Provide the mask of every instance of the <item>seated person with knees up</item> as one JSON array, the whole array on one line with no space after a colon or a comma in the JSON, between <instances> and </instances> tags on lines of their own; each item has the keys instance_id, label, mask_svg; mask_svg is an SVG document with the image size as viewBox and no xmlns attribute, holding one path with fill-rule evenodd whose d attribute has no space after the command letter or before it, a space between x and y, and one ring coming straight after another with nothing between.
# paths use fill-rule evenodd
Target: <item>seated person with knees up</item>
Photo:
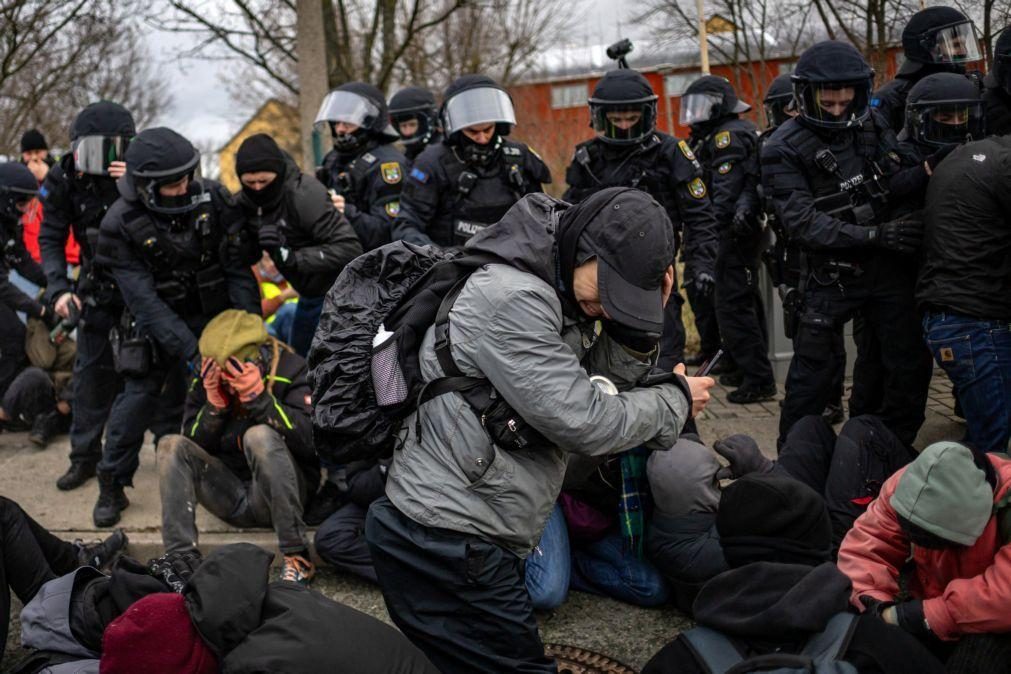
<instances>
[{"instance_id":1,"label":"seated person with knees up","mask_svg":"<svg viewBox=\"0 0 1011 674\"><path fill-rule=\"evenodd\" d=\"M1011 461L1001 455L981 453L956 442L938 442L926 448L910 465L883 484L881 493L844 539L839 554L839 567L852 581L851 603L863 610L877 614L923 641L945 659L949 671L1011 672L1011 549L1008 545L1011 520ZM899 578L911 560L913 569L901 588Z\"/></svg>"},{"instance_id":2,"label":"seated person with knees up","mask_svg":"<svg viewBox=\"0 0 1011 674\"><path fill-rule=\"evenodd\" d=\"M197 548L198 540L194 511L197 502L233 526L274 526L284 556L281 579L307 584L316 571L309 558L309 545L302 513L307 497L319 482L319 469L311 438L310 399L305 360L268 335L262 317L239 310L225 310L210 322L200 337L201 372L187 396L182 434L162 437L157 446L162 512L162 537L167 553Z\"/></svg>"},{"instance_id":3,"label":"seated person with knees up","mask_svg":"<svg viewBox=\"0 0 1011 674\"><path fill-rule=\"evenodd\" d=\"M643 670L643 674L689 674L730 670L745 672L782 668L776 671L792 671L799 666L797 655L811 657L807 671L845 671L836 667L845 663L859 673L902 674L927 674L945 671L938 660L912 636L872 615L858 616L847 612L852 582L830 561L832 529L824 502L814 490L788 476L773 474L750 474L732 483L722 493L715 525L729 569L703 585L694 603L694 615L700 627L682 633L653 657Z\"/></svg>"}]
</instances>

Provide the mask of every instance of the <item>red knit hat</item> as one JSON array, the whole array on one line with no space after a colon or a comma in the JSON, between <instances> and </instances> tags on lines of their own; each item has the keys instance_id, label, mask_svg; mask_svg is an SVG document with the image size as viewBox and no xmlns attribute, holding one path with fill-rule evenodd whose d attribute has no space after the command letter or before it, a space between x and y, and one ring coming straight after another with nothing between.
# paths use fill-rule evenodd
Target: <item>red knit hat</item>
<instances>
[{"instance_id":1,"label":"red knit hat","mask_svg":"<svg viewBox=\"0 0 1011 674\"><path fill-rule=\"evenodd\" d=\"M100 674L134 674L141 671L147 674L213 674L219 671L217 658L201 638L192 623L181 595L173 593L157 593L146 596L133 604L126 611L107 626L103 638L103 649L100 665Z\"/></svg>"}]
</instances>

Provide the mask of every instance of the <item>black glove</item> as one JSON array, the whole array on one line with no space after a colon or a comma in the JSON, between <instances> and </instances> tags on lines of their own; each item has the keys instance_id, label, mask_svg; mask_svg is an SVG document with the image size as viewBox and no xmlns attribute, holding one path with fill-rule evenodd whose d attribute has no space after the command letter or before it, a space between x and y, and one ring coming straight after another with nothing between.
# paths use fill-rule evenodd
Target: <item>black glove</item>
<instances>
[{"instance_id":1,"label":"black glove","mask_svg":"<svg viewBox=\"0 0 1011 674\"><path fill-rule=\"evenodd\" d=\"M281 223L273 223L269 224L261 224L258 230L258 238L260 246L263 250L272 251L279 249L285 245L285 238L280 226Z\"/></svg>"},{"instance_id":2,"label":"black glove","mask_svg":"<svg viewBox=\"0 0 1011 674\"><path fill-rule=\"evenodd\" d=\"M163 581L176 593L181 593L190 577L202 562L201 553L195 549L167 553L159 558L152 559L148 563L148 570L150 574Z\"/></svg>"},{"instance_id":3,"label":"black glove","mask_svg":"<svg viewBox=\"0 0 1011 674\"><path fill-rule=\"evenodd\" d=\"M959 145L955 144L954 144L944 146L927 157L926 161L932 173L935 170L938 164L952 152Z\"/></svg>"},{"instance_id":4,"label":"black glove","mask_svg":"<svg viewBox=\"0 0 1011 674\"><path fill-rule=\"evenodd\" d=\"M646 332L630 328L614 321L608 320L602 320L603 326L608 335L617 342L631 351L642 354L649 354L657 347L660 337L659 333Z\"/></svg>"},{"instance_id":5,"label":"black glove","mask_svg":"<svg viewBox=\"0 0 1011 674\"><path fill-rule=\"evenodd\" d=\"M43 306L39 318L51 332L55 328L61 323L61 317L56 314L51 307Z\"/></svg>"},{"instance_id":6,"label":"black glove","mask_svg":"<svg viewBox=\"0 0 1011 674\"><path fill-rule=\"evenodd\" d=\"M894 602L887 602L865 595L861 595L858 599L864 607L866 613L879 617L881 616L885 609L895 605Z\"/></svg>"},{"instance_id":7,"label":"black glove","mask_svg":"<svg viewBox=\"0 0 1011 674\"><path fill-rule=\"evenodd\" d=\"M752 213L746 208L739 208L734 215L730 229L730 233L735 237L740 238L744 238L751 235L755 229L754 225L755 221Z\"/></svg>"},{"instance_id":8,"label":"black glove","mask_svg":"<svg viewBox=\"0 0 1011 674\"><path fill-rule=\"evenodd\" d=\"M912 219L899 219L868 229L868 241L873 245L904 254L913 254L921 247L923 236L923 221Z\"/></svg>"},{"instance_id":9,"label":"black glove","mask_svg":"<svg viewBox=\"0 0 1011 674\"><path fill-rule=\"evenodd\" d=\"M736 434L715 442L713 446L713 450L729 462L729 467L721 468L717 473L718 479L737 479L751 473L765 473L771 471L776 464L762 454L755 440L749 436L741 434Z\"/></svg>"},{"instance_id":10,"label":"black glove","mask_svg":"<svg viewBox=\"0 0 1011 674\"><path fill-rule=\"evenodd\" d=\"M926 623L923 608L922 600L909 600L898 604L895 606L898 625L905 631L915 636L926 636L931 633Z\"/></svg>"},{"instance_id":11,"label":"black glove","mask_svg":"<svg viewBox=\"0 0 1011 674\"><path fill-rule=\"evenodd\" d=\"M715 278L711 273L703 271L696 274L693 281L696 292L703 297L708 297L713 294L715 287Z\"/></svg>"}]
</instances>

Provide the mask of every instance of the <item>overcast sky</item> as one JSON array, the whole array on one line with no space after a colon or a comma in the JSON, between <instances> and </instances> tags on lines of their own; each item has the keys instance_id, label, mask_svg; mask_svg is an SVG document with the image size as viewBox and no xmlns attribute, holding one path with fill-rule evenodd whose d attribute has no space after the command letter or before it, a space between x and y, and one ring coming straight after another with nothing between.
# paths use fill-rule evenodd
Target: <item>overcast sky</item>
<instances>
[{"instance_id":1,"label":"overcast sky","mask_svg":"<svg viewBox=\"0 0 1011 674\"><path fill-rule=\"evenodd\" d=\"M239 109L232 101L222 81L230 63L217 61L199 61L189 58L178 58L180 54L193 44L193 36L166 32L151 28L150 43L164 75L168 78L172 104L158 123L172 127L198 144L207 144L216 149L222 145L242 126L251 111L247 109ZM578 0L574 5L582 9L573 15L585 17L573 31L572 42L590 44L609 43L626 36L636 38L637 28L628 21L639 3L627 0Z\"/></svg>"}]
</instances>

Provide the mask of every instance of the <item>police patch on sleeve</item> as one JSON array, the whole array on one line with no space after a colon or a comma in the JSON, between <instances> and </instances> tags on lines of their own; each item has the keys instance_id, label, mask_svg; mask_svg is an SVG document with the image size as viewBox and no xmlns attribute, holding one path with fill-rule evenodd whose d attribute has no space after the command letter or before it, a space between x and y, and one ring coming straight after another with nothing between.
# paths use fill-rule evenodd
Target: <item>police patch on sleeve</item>
<instances>
[{"instance_id":1,"label":"police patch on sleeve","mask_svg":"<svg viewBox=\"0 0 1011 674\"><path fill-rule=\"evenodd\" d=\"M415 167L410 171L410 177L411 177L421 183L427 183L429 177L426 173Z\"/></svg>"},{"instance_id":2,"label":"police patch on sleeve","mask_svg":"<svg viewBox=\"0 0 1011 674\"><path fill-rule=\"evenodd\" d=\"M715 145L719 149L723 149L727 147L731 144L731 136L729 131L721 131L716 134L714 138Z\"/></svg>"},{"instance_id":3,"label":"police patch on sleeve","mask_svg":"<svg viewBox=\"0 0 1011 674\"><path fill-rule=\"evenodd\" d=\"M395 200L389 202L385 204L384 209L387 215L391 217L396 217L399 213L400 206L399 204L399 200Z\"/></svg>"},{"instance_id":4,"label":"police patch on sleeve","mask_svg":"<svg viewBox=\"0 0 1011 674\"><path fill-rule=\"evenodd\" d=\"M402 179L402 174L400 166L398 162L388 162L381 164L380 168L382 177L385 182L389 184L394 184L399 183Z\"/></svg>"},{"instance_id":5,"label":"police patch on sleeve","mask_svg":"<svg viewBox=\"0 0 1011 674\"><path fill-rule=\"evenodd\" d=\"M717 168L717 172L722 175L722 174L726 174L730 172L733 167L733 163L728 161L729 162L724 162L720 164Z\"/></svg>"},{"instance_id":6,"label":"police patch on sleeve","mask_svg":"<svg viewBox=\"0 0 1011 674\"><path fill-rule=\"evenodd\" d=\"M682 153L688 160L693 161L695 160L695 156L691 149L686 141L681 140L678 142L678 146Z\"/></svg>"},{"instance_id":7,"label":"police patch on sleeve","mask_svg":"<svg viewBox=\"0 0 1011 674\"><path fill-rule=\"evenodd\" d=\"M706 196L706 187L704 182L701 178L697 177L688 183L688 189L691 196L697 199L700 199Z\"/></svg>"}]
</instances>

